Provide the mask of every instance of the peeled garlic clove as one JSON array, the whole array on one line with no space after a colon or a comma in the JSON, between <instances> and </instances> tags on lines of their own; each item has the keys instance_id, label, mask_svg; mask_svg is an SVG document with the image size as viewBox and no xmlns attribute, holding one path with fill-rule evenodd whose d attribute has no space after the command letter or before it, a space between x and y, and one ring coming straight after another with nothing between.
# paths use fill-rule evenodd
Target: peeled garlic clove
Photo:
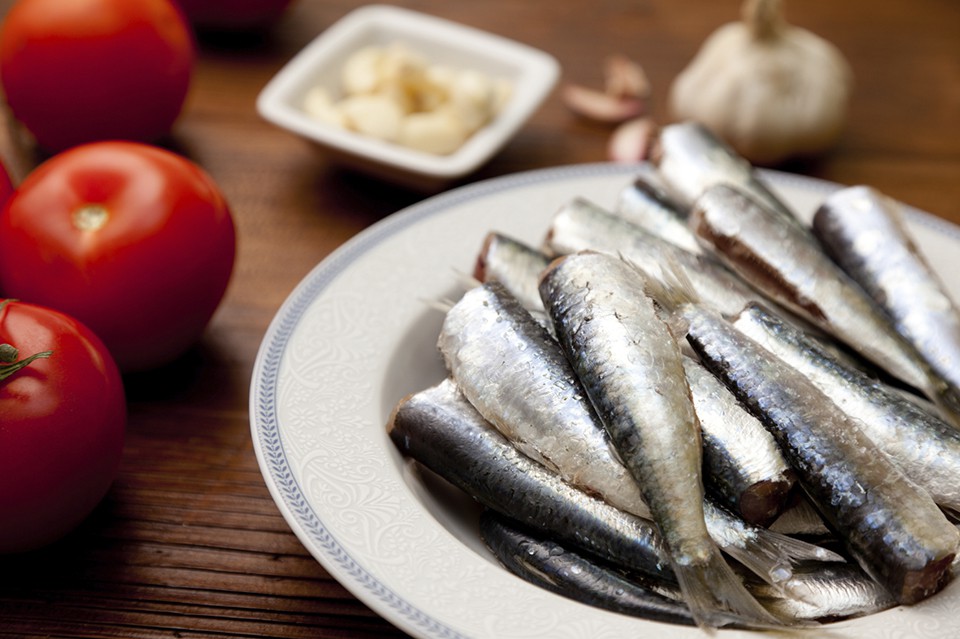
<instances>
[{"instance_id":1,"label":"peeled garlic clove","mask_svg":"<svg viewBox=\"0 0 960 639\"><path fill-rule=\"evenodd\" d=\"M361 133L389 141L397 141L404 117L404 112L398 104L387 96L379 95L354 95L346 98L340 102L339 108L345 119L348 127Z\"/></svg>"},{"instance_id":2,"label":"peeled garlic clove","mask_svg":"<svg viewBox=\"0 0 960 639\"><path fill-rule=\"evenodd\" d=\"M434 111L410 114L403 121L398 136L398 142L407 147L434 154L443 155L451 153L459 148L467 138L468 134L456 114L446 107Z\"/></svg>"},{"instance_id":3,"label":"peeled garlic clove","mask_svg":"<svg viewBox=\"0 0 960 639\"><path fill-rule=\"evenodd\" d=\"M383 56L383 51L380 47L369 46L357 50L348 57L341 71L341 84L345 94L356 94L373 93L380 85L382 79L381 72L381 63Z\"/></svg>"},{"instance_id":4,"label":"peeled garlic clove","mask_svg":"<svg viewBox=\"0 0 960 639\"><path fill-rule=\"evenodd\" d=\"M570 84L563 88L562 98L567 107L579 115L596 121L612 123L619 123L642 115L646 108L646 101L641 98L616 96L580 85Z\"/></svg>"},{"instance_id":5,"label":"peeled garlic clove","mask_svg":"<svg viewBox=\"0 0 960 639\"><path fill-rule=\"evenodd\" d=\"M633 163L648 160L656 138L657 126L651 117L641 117L624 122L617 127L609 139L607 150L608 159L614 162Z\"/></svg>"},{"instance_id":6,"label":"peeled garlic clove","mask_svg":"<svg viewBox=\"0 0 960 639\"><path fill-rule=\"evenodd\" d=\"M744 21L723 26L706 40L692 62L676 79L671 88L668 104L675 119L699 121L729 144L741 155L756 164L774 164L793 156L814 154L823 151L835 142L843 127L853 75L841 53L830 43L806 30L788 25L783 19L780 0L746 0L743 6Z\"/></svg>"},{"instance_id":7,"label":"peeled garlic clove","mask_svg":"<svg viewBox=\"0 0 960 639\"><path fill-rule=\"evenodd\" d=\"M493 114L496 94L494 84L487 76L476 71L466 70L458 73L450 86L449 101L450 107L468 131L474 132L489 121Z\"/></svg>"},{"instance_id":8,"label":"peeled garlic clove","mask_svg":"<svg viewBox=\"0 0 960 639\"><path fill-rule=\"evenodd\" d=\"M337 106L329 92L323 87L318 86L310 89L304 97L303 108L304 112L315 120L343 128L347 126L346 118Z\"/></svg>"}]
</instances>

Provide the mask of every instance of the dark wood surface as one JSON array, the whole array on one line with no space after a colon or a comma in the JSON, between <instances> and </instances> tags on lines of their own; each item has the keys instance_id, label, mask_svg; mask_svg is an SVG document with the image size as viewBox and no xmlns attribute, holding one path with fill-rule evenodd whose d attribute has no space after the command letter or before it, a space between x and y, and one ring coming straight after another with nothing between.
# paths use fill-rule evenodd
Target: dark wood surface
<instances>
[{"instance_id":1,"label":"dark wood surface","mask_svg":"<svg viewBox=\"0 0 960 639\"><path fill-rule=\"evenodd\" d=\"M297 0L272 31L258 38L200 38L198 63L187 105L165 145L198 162L217 180L232 205L239 233L238 261L230 289L199 346L165 370L127 379L130 424L121 471L104 502L76 532L51 547L24 556L0 558L0 637L382 637L402 635L330 578L292 534L269 496L253 454L248 417L249 382L259 342L284 299L313 266L353 235L424 196L340 170L303 141L260 120L254 105L258 91L293 54L358 3L341 0ZM867 183L933 214L960 224L960 5L954 0L809 0L788 2L789 19L833 41L849 59L857 79L848 124L836 148L817 159L782 168L846 184ZM654 86L653 116L666 123L667 87L712 29L738 16L738 2L653 0L448 1L422 0L403 5L498 33L548 51L561 61L564 80L599 85L603 58L614 53L630 55L644 66ZM609 128L579 119L566 110L555 92L508 147L464 183L530 169L604 160ZM0 155L18 180L41 158L8 129L0 134Z\"/></svg>"}]
</instances>

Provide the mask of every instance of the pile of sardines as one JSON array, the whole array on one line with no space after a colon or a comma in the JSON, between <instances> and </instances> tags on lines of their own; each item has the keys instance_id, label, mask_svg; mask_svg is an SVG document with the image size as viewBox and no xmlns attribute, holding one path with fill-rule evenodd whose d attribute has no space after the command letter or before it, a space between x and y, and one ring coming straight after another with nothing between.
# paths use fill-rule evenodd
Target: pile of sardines
<instances>
[{"instance_id":1,"label":"pile of sardines","mask_svg":"<svg viewBox=\"0 0 960 639\"><path fill-rule=\"evenodd\" d=\"M777 628L850 618L925 599L948 583L960 540L955 515L960 509L960 319L946 292L906 233L894 201L868 187L843 188L826 197L808 226L763 184L752 167L697 124L681 123L662 128L654 169L625 188L611 211L578 196L557 211L540 248L490 232L477 263L476 284L447 309L438 344L450 376L438 385L402 399L389 420L388 432L400 452L460 488L483 506L479 535L503 565L524 578L562 595L626 614L705 627Z\"/></svg>"}]
</instances>

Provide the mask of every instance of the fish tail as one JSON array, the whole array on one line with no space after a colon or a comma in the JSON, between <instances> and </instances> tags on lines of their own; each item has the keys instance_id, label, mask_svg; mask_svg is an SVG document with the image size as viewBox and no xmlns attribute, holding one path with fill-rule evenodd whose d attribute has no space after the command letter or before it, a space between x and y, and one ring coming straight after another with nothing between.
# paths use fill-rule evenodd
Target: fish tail
<instances>
[{"instance_id":1,"label":"fish tail","mask_svg":"<svg viewBox=\"0 0 960 639\"><path fill-rule=\"evenodd\" d=\"M740 548L735 545L725 548L725 552L781 594L810 603L808 593L803 589L792 588L793 566L801 562L846 562L843 557L823 547L764 529L758 529L758 534L752 539L748 548Z\"/></svg>"},{"instance_id":2,"label":"fish tail","mask_svg":"<svg viewBox=\"0 0 960 639\"><path fill-rule=\"evenodd\" d=\"M784 625L748 592L741 580L726 562L718 550L710 553L706 561L688 563L674 562L673 568L685 600L697 625L707 631L728 623L732 615L746 628L780 628Z\"/></svg>"}]
</instances>

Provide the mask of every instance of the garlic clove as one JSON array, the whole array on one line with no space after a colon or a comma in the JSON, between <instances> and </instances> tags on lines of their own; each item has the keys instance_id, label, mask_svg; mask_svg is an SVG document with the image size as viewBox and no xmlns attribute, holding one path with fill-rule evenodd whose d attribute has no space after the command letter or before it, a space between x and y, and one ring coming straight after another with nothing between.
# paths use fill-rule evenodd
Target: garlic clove
<instances>
[{"instance_id":1,"label":"garlic clove","mask_svg":"<svg viewBox=\"0 0 960 639\"><path fill-rule=\"evenodd\" d=\"M335 103L329 91L324 88L318 86L310 89L304 97L303 106L304 112L313 119L322 122L341 128L346 128L347 124L346 119Z\"/></svg>"},{"instance_id":2,"label":"garlic clove","mask_svg":"<svg viewBox=\"0 0 960 639\"><path fill-rule=\"evenodd\" d=\"M608 159L614 162L625 163L632 163L644 161L649 159L656 139L657 127L653 119L649 117L639 117L620 124L614 131L608 140L607 153Z\"/></svg>"},{"instance_id":3,"label":"garlic clove","mask_svg":"<svg viewBox=\"0 0 960 639\"><path fill-rule=\"evenodd\" d=\"M620 123L633 118L641 116L646 110L646 100L641 98L616 96L580 85L574 84L567 84L562 91L562 99L568 108L579 115L599 122Z\"/></svg>"},{"instance_id":4,"label":"garlic clove","mask_svg":"<svg viewBox=\"0 0 960 639\"><path fill-rule=\"evenodd\" d=\"M370 46L359 49L348 57L341 71L341 83L345 94L372 93L379 87L381 80L381 63L383 56L383 50L377 47Z\"/></svg>"},{"instance_id":5,"label":"garlic clove","mask_svg":"<svg viewBox=\"0 0 960 639\"><path fill-rule=\"evenodd\" d=\"M397 141L407 147L433 154L444 155L451 153L459 148L465 141L469 134L457 115L448 108L441 108L434 111L415 113L407 116L402 122L398 135Z\"/></svg>"},{"instance_id":6,"label":"garlic clove","mask_svg":"<svg viewBox=\"0 0 960 639\"><path fill-rule=\"evenodd\" d=\"M643 68L633 60L623 55L611 55L604 61L605 93L618 97L631 97L648 98L651 93L651 84Z\"/></svg>"},{"instance_id":7,"label":"garlic clove","mask_svg":"<svg viewBox=\"0 0 960 639\"><path fill-rule=\"evenodd\" d=\"M398 138L404 117L403 111L398 104L387 96L375 94L373 95L358 95L350 96L341 101L339 107L346 121L348 127L361 133L389 141L394 141Z\"/></svg>"}]
</instances>

